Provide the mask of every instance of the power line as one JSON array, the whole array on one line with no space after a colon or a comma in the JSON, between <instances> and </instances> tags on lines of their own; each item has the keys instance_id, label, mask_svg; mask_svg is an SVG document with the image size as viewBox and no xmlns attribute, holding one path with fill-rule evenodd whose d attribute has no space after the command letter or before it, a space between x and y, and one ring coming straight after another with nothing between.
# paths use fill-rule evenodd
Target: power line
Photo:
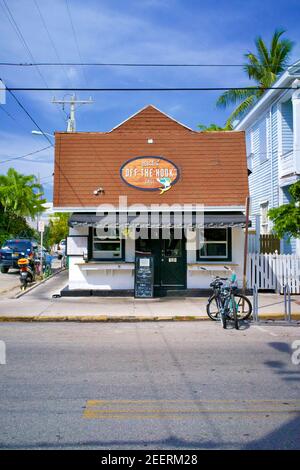
<instances>
[{"instance_id":1,"label":"power line","mask_svg":"<svg viewBox=\"0 0 300 470\"><path fill-rule=\"evenodd\" d=\"M6 88L9 92L14 91L39 91L37 92L46 91L64 91L93 92L137 92L160 91L164 92L175 91L216 91L239 90L248 90L252 91L259 90L263 91L268 90L295 90L295 87L273 87L247 86L245 87L166 87L154 88L156 87L142 88L101 88L97 87L91 88L92 87L84 88L69 88L61 87L57 88L29 87L8 87Z\"/></svg>"},{"instance_id":2,"label":"power line","mask_svg":"<svg viewBox=\"0 0 300 470\"><path fill-rule=\"evenodd\" d=\"M51 173L53 174L40 178L40 180L45 180L53 177L54 175L54 173Z\"/></svg>"},{"instance_id":3,"label":"power line","mask_svg":"<svg viewBox=\"0 0 300 470\"><path fill-rule=\"evenodd\" d=\"M47 140L50 144L51 145L47 148L53 147L54 149L54 146L52 142L49 138L37 123L35 120L20 101L18 99L11 90L8 90L17 103L26 114L33 123ZM56 160L56 164L60 172L64 178L66 182L70 187L71 190L75 196L78 200L81 206L83 206L84 205L80 197L74 188L72 184L67 176L63 171L59 162L57 161Z\"/></svg>"},{"instance_id":4,"label":"power line","mask_svg":"<svg viewBox=\"0 0 300 470\"><path fill-rule=\"evenodd\" d=\"M105 67L237 67L239 68L244 67L248 64L218 64L210 63L212 64L202 63L138 63L119 63L85 62L59 62L60 63L52 62L42 62L28 63L20 62L22 63L10 62L0 62L0 66L30 67L37 66L81 66L86 67L90 66ZM259 65L251 64L251 67L255 67L262 68L263 66ZM293 65L291 64L286 66L289 67Z\"/></svg>"},{"instance_id":5,"label":"power line","mask_svg":"<svg viewBox=\"0 0 300 470\"><path fill-rule=\"evenodd\" d=\"M8 117L14 121L26 132L28 131L22 123L11 114L5 109L4 105L0 105L0 110L4 112Z\"/></svg>"},{"instance_id":6,"label":"power line","mask_svg":"<svg viewBox=\"0 0 300 470\"><path fill-rule=\"evenodd\" d=\"M26 109L23 105L15 95L10 89L7 89L8 91L17 103L19 106L25 113L33 123L47 140L50 144L50 146L54 147L53 143L37 123L31 115Z\"/></svg>"},{"instance_id":7,"label":"power line","mask_svg":"<svg viewBox=\"0 0 300 470\"><path fill-rule=\"evenodd\" d=\"M29 118L39 130L42 134L47 140L50 144L51 147L54 147L53 143L37 123L35 120L18 99L11 90L8 89L9 93L10 93L17 103L26 114ZM75 196L79 201L80 205L82 206L84 205L80 197L72 185L69 179L63 171L59 162L57 161L56 160L56 164L59 170L63 176L65 180L70 187Z\"/></svg>"},{"instance_id":8,"label":"power line","mask_svg":"<svg viewBox=\"0 0 300 470\"><path fill-rule=\"evenodd\" d=\"M50 148L51 147L50 145L48 146L43 148L29 153L22 156L17 157L13 157L6 160L0 161L0 165L1 164L15 160L24 159L29 156L36 154Z\"/></svg>"},{"instance_id":9,"label":"power line","mask_svg":"<svg viewBox=\"0 0 300 470\"><path fill-rule=\"evenodd\" d=\"M55 54L57 59L63 70L67 79L68 82L69 80L69 78L65 69L63 65L59 54L51 35L48 27L47 26L45 19L38 4L37 0L34 0L35 5L41 19L43 25L46 31L47 35Z\"/></svg>"},{"instance_id":10,"label":"power line","mask_svg":"<svg viewBox=\"0 0 300 470\"><path fill-rule=\"evenodd\" d=\"M78 56L81 62L83 62L79 45L75 28L72 18L69 2L68 0L65 0L67 11L71 26L75 43L76 48ZM87 86L88 84L87 80L84 70L82 70L82 74L86 84Z\"/></svg>"},{"instance_id":11,"label":"power line","mask_svg":"<svg viewBox=\"0 0 300 470\"><path fill-rule=\"evenodd\" d=\"M18 122L17 119L12 116L3 106L4 105L0 105L0 110L2 111L7 115L13 120L16 122Z\"/></svg>"},{"instance_id":12,"label":"power line","mask_svg":"<svg viewBox=\"0 0 300 470\"><path fill-rule=\"evenodd\" d=\"M8 20L12 26L28 54L32 61L33 66L35 66L38 73L44 84L48 90L49 91L50 91L47 83L42 73L39 68L39 67L35 62L35 60L30 48L23 35L11 11L6 2L6 0L2 0L2 4L1 5L4 12ZM64 122L65 120L63 116Z\"/></svg>"}]
</instances>

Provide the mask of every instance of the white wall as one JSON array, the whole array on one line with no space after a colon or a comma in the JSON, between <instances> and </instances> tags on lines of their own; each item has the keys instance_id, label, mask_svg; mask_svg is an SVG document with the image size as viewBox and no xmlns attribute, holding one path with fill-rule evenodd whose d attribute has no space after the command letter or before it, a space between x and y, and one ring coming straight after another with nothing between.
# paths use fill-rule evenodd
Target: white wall
<instances>
[{"instance_id":1,"label":"white wall","mask_svg":"<svg viewBox=\"0 0 300 470\"><path fill-rule=\"evenodd\" d=\"M119 262L84 263L81 256L69 257L69 289L92 289L97 290L134 289L134 271L135 249L135 240L129 239L125 241L125 262ZM232 262L209 263L197 263L196 256L196 240L187 242L187 288L208 288L211 281L211 275L229 276L231 274L223 268L224 264L232 267L237 274L239 286L242 286L243 266L244 232L242 228L232 228ZM85 227L70 228L70 235L88 235L88 228ZM215 272L204 272L199 269L201 265L213 269Z\"/></svg>"},{"instance_id":2,"label":"white wall","mask_svg":"<svg viewBox=\"0 0 300 470\"><path fill-rule=\"evenodd\" d=\"M226 265L235 271L237 275L238 284L241 288L243 279L243 265L244 243L244 229L237 227L232 229L232 261L230 262L209 263L205 262L197 263L195 250L187 250L187 257L188 266L187 271L187 288L209 288L209 284L211 283L213 275L218 275L222 277L230 277L231 273L225 270L222 266ZM201 265L212 271L206 272L200 269Z\"/></svg>"},{"instance_id":3,"label":"white wall","mask_svg":"<svg viewBox=\"0 0 300 470\"><path fill-rule=\"evenodd\" d=\"M85 263L84 262L81 256L73 256L69 258L69 289L86 289L103 290L126 289L134 289L134 265L133 265L135 257L135 241L130 239L125 241L125 259L126 263L120 261L120 263L113 262ZM88 235L88 227L78 227L70 229L70 235Z\"/></svg>"}]
</instances>

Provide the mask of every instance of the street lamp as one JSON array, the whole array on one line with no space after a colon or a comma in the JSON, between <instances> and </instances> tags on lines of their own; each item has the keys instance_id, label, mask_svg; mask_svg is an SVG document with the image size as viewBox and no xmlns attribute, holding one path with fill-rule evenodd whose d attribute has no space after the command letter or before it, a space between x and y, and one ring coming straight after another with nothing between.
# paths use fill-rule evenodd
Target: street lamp
<instances>
[{"instance_id":1,"label":"street lamp","mask_svg":"<svg viewBox=\"0 0 300 470\"><path fill-rule=\"evenodd\" d=\"M41 249L40 256L41 270L40 272L43 277L43 240L44 224L41 224L40 221L39 215L38 213L37 220L37 226L38 230L40 233L40 241ZM34 135L46 135L52 137L50 138L54 138L54 135L46 132L36 131L38 130L33 130L30 132ZM40 178L38 175L38 181L40 184ZM54 145L52 144L51 144L52 146Z\"/></svg>"},{"instance_id":2,"label":"street lamp","mask_svg":"<svg viewBox=\"0 0 300 470\"><path fill-rule=\"evenodd\" d=\"M54 135L46 132L36 131L38 130L32 130L31 133L35 135L47 135L53 138L54 138Z\"/></svg>"}]
</instances>

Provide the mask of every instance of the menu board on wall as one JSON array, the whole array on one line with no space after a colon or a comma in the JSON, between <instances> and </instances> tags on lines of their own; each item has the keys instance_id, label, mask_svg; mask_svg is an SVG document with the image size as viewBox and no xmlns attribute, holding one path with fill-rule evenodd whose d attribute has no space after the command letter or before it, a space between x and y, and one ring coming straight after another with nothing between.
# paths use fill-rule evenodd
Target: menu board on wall
<instances>
[{"instance_id":1,"label":"menu board on wall","mask_svg":"<svg viewBox=\"0 0 300 470\"><path fill-rule=\"evenodd\" d=\"M135 262L135 298L152 298L153 296L154 267L154 261L152 256L138 256L137 254Z\"/></svg>"}]
</instances>

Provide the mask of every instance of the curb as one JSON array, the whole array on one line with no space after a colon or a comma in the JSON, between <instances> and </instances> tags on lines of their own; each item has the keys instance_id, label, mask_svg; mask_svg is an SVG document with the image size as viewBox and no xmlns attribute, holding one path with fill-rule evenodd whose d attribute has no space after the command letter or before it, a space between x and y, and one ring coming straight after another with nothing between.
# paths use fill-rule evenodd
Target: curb
<instances>
[{"instance_id":1,"label":"curb","mask_svg":"<svg viewBox=\"0 0 300 470\"><path fill-rule=\"evenodd\" d=\"M43 284L58 274L64 270L66 269L64 268L60 268L48 277L36 283L24 291L19 292L14 298L17 299L25 295L33 290L37 287Z\"/></svg>"},{"instance_id":2,"label":"curb","mask_svg":"<svg viewBox=\"0 0 300 470\"><path fill-rule=\"evenodd\" d=\"M149 322L168 321L172 322L177 321L211 321L208 317L204 317L187 316L183 317L173 316L156 316L152 317L124 316L100 316L102 315L94 316L77 316L73 315L71 316L0 316L0 322L92 322L109 323L132 322Z\"/></svg>"},{"instance_id":3,"label":"curb","mask_svg":"<svg viewBox=\"0 0 300 470\"><path fill-rule=\"evenodd\" d=\"M137 322L160 322L165 321L169 322L202 321L211 321L209 317L203 316L154 316L152 317L148 316L115 316L117 317L103 315L91 316L74 315L70 316L66 315L58 316L2 316L0 318L0 322L89 322L93 323L97 322L104 323ZM284 320L284 315L280 314L273 314L269 315L261 315L259 320L266 321L280 321ZM292 315L292 321L300 321L300 313Z\"/></svg>"}]
</instances>

